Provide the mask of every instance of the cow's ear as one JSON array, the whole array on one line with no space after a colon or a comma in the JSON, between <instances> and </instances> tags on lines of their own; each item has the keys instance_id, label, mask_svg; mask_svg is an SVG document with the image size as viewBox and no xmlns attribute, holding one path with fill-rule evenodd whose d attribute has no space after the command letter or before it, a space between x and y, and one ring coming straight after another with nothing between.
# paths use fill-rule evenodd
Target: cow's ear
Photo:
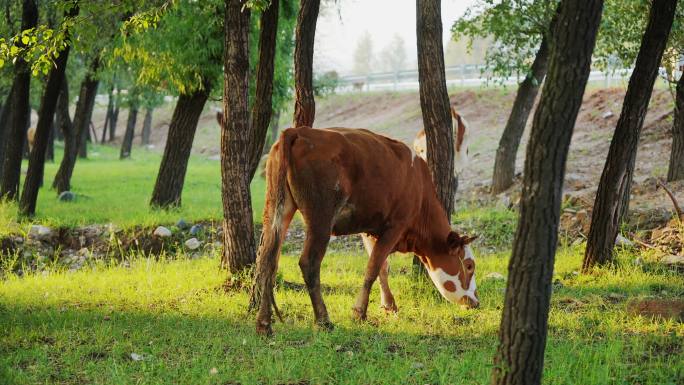
<instances>
[{"instance_id":1,"label":"cow's ear","mask_svg":"<svg viewBox=\"0 0 684 385\"><path fill-rule=\"evenodd\" d=\"M463 239L464 244L467 245L471 243L475 240L479 238L479 235L473 235L471 236L464 236Z\"/></svg>"},{"instance_id":2,"label":"cow's ear","mask_svg":"<svg viewBox=\"0 0 684 385\"><path fill-rule=\"evenodd\" d=\"M454 250L463 246L464 246L464 239L457 233L458 232L452 231L448 234L446 242L450 250Z\"/></svg>"}]
</instances>

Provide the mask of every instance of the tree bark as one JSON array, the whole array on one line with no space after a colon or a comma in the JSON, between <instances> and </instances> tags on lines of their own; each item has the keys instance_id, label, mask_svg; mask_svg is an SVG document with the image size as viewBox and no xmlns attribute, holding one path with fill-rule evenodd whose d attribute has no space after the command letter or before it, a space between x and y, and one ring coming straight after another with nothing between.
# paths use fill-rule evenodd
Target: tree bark
<instances>
[{"instance_id":1,"label":"tree bark","mask_svg":"<svg viewBox=\"0 0 684 385\"><path fill-rule=\"evenodd\" d=\"M87 158L87 143L93 141L91 140L90 129L95 101L99 84L99 80L95 78L96 71L99 66L99 60L95 58L91 72L90 78L86 80L89 84L88 93L86 94L85 107L85 114L82 121L76 121L79 117L75 115L75 123L77 122L80 134L79 151L78 156L83 159Z\"/></svg>"},{"instance_id":2,"label":"tree bark","mask_svg":"<svg viewBox=\"0 0 684 385\"><path fill-rule=\"evenodd\" d=\"M241 0L225 0L224 97L224 116L221 139L222 198L224 215L223 227L224 239L224 251L222 261L222 267L229 269L231 273L237 273L250 267L255 261L255 245L253 233L253 223L249 183L246 178L248 161L249 135L248 83L249 75L249 36L250 14L249 9L243 9ZM302 1L307 4L308 0Z\"/></svg>"},{"instance_id":3,"label":"tree bark","mask_svg":"<svg viewBox=\"0 0 684 385\"><path fill-rule=\"evenodd\" d=\"M548 74L534 118L526 156L520 213L508 271L508 278L501 324L499 332L500 343L495 356L491 384L541 384L554 260L557 244L562 188L568 151L574 126L590 71L591 60L604 2L600 0L561 1L557 24L553 34L553 41Z\"/></svg>"},{"instance_id":4,"label":"tree bark","mask_svg":"<svg viewBox=\"0 0 684 385\"><path fill-rule=\"evenodd\" d=\"M134 136L135 127L137 119L138 109L137 105L131 105L129 109L128 119L120 153L120 159L129 158L132 148L132 144Z\"/></svg>"},{"instance_id":5,"label":"tree bark","mask_svg":"<svg viewBox=\"0 0 684 385\"><path fill-rule=\"evenodd\" d=\"M320 0L301 0L296 29L295 34L294 73L295 79L295 99L293 127L305 126L313 126L315 115L315 103L313 89L313 57L316 26L320 5Z\"/></svg>"},{"instance_id":6,"label":"tree bark","mask_svg":"<svg viewBox=\"0 0 684 385\"><path fill-rule=\"evenodd\" d=\"M106 137L108 127L110 124L114 111L114 86L110 86L108 93L108 101L106 113L105 120L103 127L101 138L101 143L105 143L107 136Z\"/></svg>"},{"instance_id":7,"label":"tree bark","mask_svg":"<svg viewBox=\"0 0 684 385\"><path fill-rule=\"evenodd\" d=\"M141 139L141 144L146 147L150 142L151 128L153 112L154 108L146 108L145 116L144 116L142 132Z\"/></svg>"},{"instance_id":8,"label":"tree bark","mask_svg":"<svg viewBox=\"0 0 684 385\"><path fill-rule=\"evenodd\" d=\"M19 205L19 210L22 215L33 216L36 208L38 192L43 180L46 152L53 124L56 107L61 87L64 83L65 72L70 51L69 35L65 38L66 46L55 60L54 66L48 76L40 106L39 115L28 165L28 169ZM78 14L79 10L77 6L68 11L66 17L73 18Z\"/></svg>"},{"instance_id":9,"label":"tree bark","mask_svg":"<svg viewBox=\"0 0 684 385\"><path fill-rule=\"evenodd\" d=\"M268 129L272 114L272 102L274 73L275 67L274 63L275 59L278 24L279 1L272 1L269 7L262 13L260 22L259 59L256 72L256 86L254 102L252 107L248 155L247 182L252 180L257 169L262 155Z\"/></svg>"},{"instance_id":10,"label":"tree bark","mask_svg":"<svg viewBox=\"0 0 684 385\"><path fill-rule=\"evenodd\" d=\"M46 160L51 161L49 162L54 162L54 148L55 130L55 126L54 111L53 114L53 119L49 128L48 141L46 152Z\"/></svg>"},{"instance_id":11,"label":"tree bark","mask_svg":"<svg viewBox=\"0 0 684 385\"><path fill-rule=\"evenodd\" d=\"M29 102L31 77L28 63L21 56L15 59L14 68L15 77L13 84L13 96L11 105L12 117L5 145L5 160L3 164L2 180L0 182L0 198L14 200L18 199L23 147L26 137L26 132L30 119L30 106ZM34 0L23 0L22 7L22 31L36 27L38 17L38 9ZM23 48L23 44L19 38L16 44Z\"/></svg>"},{"instance_id":12,"label":"tree bark","mask_svg":"<svg viewBox=\"0 0 684 385\"><path fill-rule=\"evenodd\" d=\"M2 179L3 165L4 165L6 144L8 140L8 134L9 126L11 119L11 105L13 98L13 91L11 88L3 105L2 112L0 115L0 180Z\"/></svg>"},{"instance_id":13,"label":"tree bark","mask_svg":"<svg viewBox=\"0 0 684 385\"><path fill-rule=\"evenodd\" d=\"M437 189L437 194L448 216L453 212L454 184L454 150L449 98L446 85L442 38L441 6L439 0L417 0L417 34L420 101L425 132L426 132L428 164Z\"/></svg>"},{"instance_id":14,"label":"tree bark","mask_svg":"<svg viewBox=\"0 0 684 385\"><path fill-rule=\"evenodd\" d=\"M112 142L115 140L117 126L120 109L119 101L117 100L116 100L114 110L112 115L110 119L109 128L109 141ZM117 98L118 100L118 91L117 93Z\"/></svg>"},{"instance_id":15,"label":"tree bark","mask_svg":"<svg viewBox=\"0 0 684 385\"><path fill-rule=\"evenodd\" d=\"M674 119L672 131L673 141L669 164L667 180L670 181L680 180L684 179L684 73L683 73L677 83L676 88Z\"/></svg>"},{"instance_id":16,"label":"tree bark","mask_svg":"<svg viewBox=\"0 0 684 385\"><path fill-rule=\"evenodd\" d=\"M181 206L181 198L187 167L198 122L209 95L209 90L202 90L189 95L180 95L173 114L163 156L150 203L151 206L163 208Z\"/></svg>"},{"instance_id":17,"label":"tree bark","mask_svg":"<svg viewBox=\"0 0 684 385\"><path fill-rule=\"evenodd\" d=\"M649 21L643 36L641 45L623 103L622 111L615 130L597 192L592 213L592 219L582 268L583 272L587 272L597 265L604 265L612 263L615 240L627 205L625 201L629 196L639 139L661 60L673 21L677 0L662 0L652 2Z\"/></svg>"},{"instance_id":18,"label":"tree bark","mask_svg":"<svg viewBox=\"0 0 684 385\"><path fill-rule=\"evenodd\" d=\"M497 149L493 174L492 187L492 193L497 194L506 190L513 184L517 151L530 114L543 79L546 74L548 65L549 49L546 37L544 37L531 68L525 79L520 83L512 109L505 127Z\"/></svg>"},{"instance_id":19,"label":"tree bark","mask_svg":"<svg viewBox=\"0 0 684 385\"><path fill-rule=\"evenodd\" d=\"M67 134L63 129L65 137L65 147L64 154L52 186L56 189L58 194L62 192L70 190L70 183L79 150L79 146L83 135L83 131L88 129L88 125L91 115L99 81L94 78L99 64L99 60L94 60L85 78L81 84L78 101L75 110L71 132ZM68 96L64 103L67 103L66 112L68 118ZM66 88L66 81L64 85Z\"/></svg>"}]
</instances>

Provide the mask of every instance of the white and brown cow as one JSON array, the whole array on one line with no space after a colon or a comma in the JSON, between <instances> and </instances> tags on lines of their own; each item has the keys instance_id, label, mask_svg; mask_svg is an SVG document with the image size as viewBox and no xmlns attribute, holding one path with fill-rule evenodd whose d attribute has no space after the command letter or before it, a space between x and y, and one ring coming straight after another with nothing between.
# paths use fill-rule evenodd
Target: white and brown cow
<instances>
[{"instance_id":1,"label":"white and brown cow","mask_svg":"<svg viewBox=\"0 0 684 385\"><path fill-rule=\"evenodd\" d=\"M455 175L459 175L464 170L467 165L468 161L469 131L469 126L465 119L456 111L455 106L451 105L451 114L453 119L454 145L455 154L454 155L454 170ZM416 154L426 161L427 161L427 147L425 130L420 130L413 142L413 148Z\"/></svg>"},{"instance_id":2,"label":"white and brown cow","mask_svg":"<svg viewBox=\"0 0 684 385\"><path fill-rule=\"evenodd\" d=\"M271 333L273 287L281 246L289 224L296 211L300 211L306 225L306 238L299 264L310 295L317 325L332 327L320 290L320 267L331 235L363 234L370 256L361 290L353 307L355 317L365 320L370 290L376 278L380 276L382 306L391 311L397 308L387 282L387 256L393 252L414 253L420 257L437 289L449 301L475 307L479 304L476 292L474 256L468 245L474 238L459 235L451 229L446 213L439 201L426 162L413 154L405 144L367 130L338 128L318 129L301 127L286 129L271 149L267 166L267 188L263 222L263 232L257 259L257 272L253 298L260 299L257 321L257 332Z\"/></svg>"}]
</instances>

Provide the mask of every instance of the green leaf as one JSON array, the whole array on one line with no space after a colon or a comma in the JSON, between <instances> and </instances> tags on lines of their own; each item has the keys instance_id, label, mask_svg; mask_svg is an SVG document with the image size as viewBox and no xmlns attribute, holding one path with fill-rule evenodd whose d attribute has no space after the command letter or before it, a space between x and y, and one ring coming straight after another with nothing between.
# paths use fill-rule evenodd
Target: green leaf
<instances>
[{"instance_id":1,"label":"green leaf","mask_svg":"<svg viewBox=\"0 0 684 385\"><path fill-rule=\"evenodd\" d=\"M23 36L21 40L24 45L27 45L29 42L30 41L28 36Z\"/></svg>"}]
</instances>

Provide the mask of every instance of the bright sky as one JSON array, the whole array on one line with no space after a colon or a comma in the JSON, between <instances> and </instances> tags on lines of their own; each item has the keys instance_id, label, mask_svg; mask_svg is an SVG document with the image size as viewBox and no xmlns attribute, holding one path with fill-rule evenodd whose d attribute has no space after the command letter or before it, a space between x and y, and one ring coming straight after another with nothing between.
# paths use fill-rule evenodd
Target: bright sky
<instances>
[{"instance_id":1,"label":"bright sky","mask_svg":"<svg viewBox=\"0 0 684 385\"><path fill-rule=\"evenodd\" d=\"M342 74L350 72L353 66L353 55L356 43L366 30L371 33L375 55L392 40L393 35L398 34L404 39L407 52L407 61L409 67L416 67L416 0L340 0L336 2L325 2L321 7L321 14L318 19L316 32L314 72L335 70ZM476 0L442 0L442 17L444 41L444 47L450 36L450 28L453 23Z\"/></svg>"}]
</instances>

